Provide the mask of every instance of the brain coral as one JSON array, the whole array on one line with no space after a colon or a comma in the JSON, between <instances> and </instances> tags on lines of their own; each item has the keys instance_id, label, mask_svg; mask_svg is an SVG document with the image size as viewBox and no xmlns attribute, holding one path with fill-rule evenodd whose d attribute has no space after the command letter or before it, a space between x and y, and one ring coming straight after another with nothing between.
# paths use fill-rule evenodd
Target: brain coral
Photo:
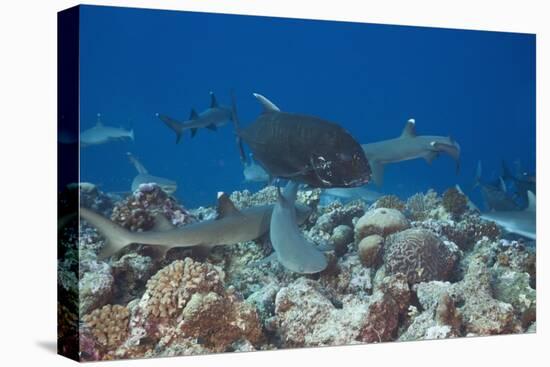
<instances>
[{"instance_id":1,"label":"brain coral","mask_svg":"<svg viewBox=\"0 0 550 367\"><path fill-rule=\"evenodd\" d=\"M409 227L409 222L401 212L395 209L387 208L377 208L366 213L356 222L355 229L356 241L359 241L367 236L375 234L385 237L393 233L401 231Z\"/></svg>"},{"instance_id":2,"label":"brain coral","mask_svg":"<svg viewBox=\"0 0 550 367\"><path fill-rule=\"evenodd\" d=\"M91 330L93 336L100 345L111 348L117 346L125 340L128 334L128 325L129 311L126 307L119 305L106 305L101 308L95 310L90 313L85 315L82 320Z\"/></svg>"},{"instance_id":3,"label":"brain coral","mask_svg":"<svg viewBox=\"0 0 550 367\"><path fill-rule=\"evenodd\" d=\"M428 230L422 229L409 229L391 236L386 242L386 246L384 256L384 263L387 271L391 274L402 273L406 275L409 283L412 284L434 280L447 280L457 259L457 253L445 245L438 237Z\"/></svg>"}]
</instances>

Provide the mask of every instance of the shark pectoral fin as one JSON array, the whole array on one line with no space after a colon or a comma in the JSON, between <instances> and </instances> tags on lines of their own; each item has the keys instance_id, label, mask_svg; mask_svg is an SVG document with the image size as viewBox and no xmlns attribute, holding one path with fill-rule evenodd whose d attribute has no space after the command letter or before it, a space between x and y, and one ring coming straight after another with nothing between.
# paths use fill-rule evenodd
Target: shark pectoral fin
<instances>
[{"instance_id":1,"label":"shark pectoral fin","mask_svg":"<svg viewBox=\"0 0 550 367\"><path fill-rule=\"evenodd\" d=\"M191 138L195 137L195 136L197 132L197 128L192 128L191 131Z\"/></svg>"},{"instance_id":2,"label":"shark pectoral fin","mask_svg":"<svg viewBox=\"0 0 550 367\"><path fill-rule=\"evenodd\" d=\"M191 109L190 115L189 119L192 120L197 119L199 117L196 111L194 110L196 109Z\"/></svg>"},{"instance_id":3,"label":"shark pectoral fin","mask_svg":"<svg viewBox=\"0 0 550 367\"><path fill-rule=\"evenodd\" d=\"M375 184L380 187L383 183L384 169L384 164L381 163L377 161L370 161L371 173L372 179Z\"/></svg>"},{"instance_id":4,"label":"shark pectoral fin","mask_svg":"<svg viewBox=\"0 0 550 367\"><path fill-rule=\"evenodd\" d=\"M161 232L162 231L166 231L174 229L175 227L165 216L165 215L161 213L157 213L154 217L154 225L152 230Z\"/></svg>"},{"instance_id":5,"label":"shark pectoral fin","mask_svg":"<svg viewBox=\"0 0 550 367\"><path fill-rule=\"evenodd\" d=\"M406 124L404 128L400 137L403 138L412 138L417 136L416 131L415 120L413 119L409 119Z\"/></svg>"},{"instance_id":6,"label":"shark pectoral fin","mask_svg":"<svg viewBox=\"0 0 550 367\"><path fill-rule=\"evenodd\" d=\"M262 95L261 95L257 93L253 93L253 95L260 103L264 109L264 112L280 112L280 109L272 102Z\"/></svg>"},{"instance_id":7,"label":"shark pectoral fin","mask_svg":"<svg viewBox=\"0 0 550 367\"><path fill-rule=\"evenodd\" d=\"M241 213L235 206L234 204L229 197L224 193L219 191L218 196L218 206L217 204L218 219L226 217L230 215L240 215Z\"/></svg>"},{"instance_id":8,"label":"shark pectoral fin","mask_svg":"<svg viewBox=\"0 0 550 367\"><path fill-rule=\"evenodd\" d=\"M210 108L216 108L218 107L218 103L216 98L213 92L210 92L211 102Z\"/></svg>"},{"instance_id":9,"label":"shark pectoral fin","mask_svg":"<svg viewBox=\"0 0 550 367\"><path fill-rule=\"evenodd\" d=\"M428 164L432 164L433 160L435 159L439 156L439 152L435 151L429 151L424 157L424 158Z\"/></svg>"},{"instance_id":10,"label":"shark pectoral fin","mask_svg":"<svg viewBox=\"0 0 550 367\"><path fill-rule=\"evenodd\" d=\"M216 124L212 124L208 125L205 127L211 130L216 131L217 129L217 128Z\"/></svg>"}]
</instances>

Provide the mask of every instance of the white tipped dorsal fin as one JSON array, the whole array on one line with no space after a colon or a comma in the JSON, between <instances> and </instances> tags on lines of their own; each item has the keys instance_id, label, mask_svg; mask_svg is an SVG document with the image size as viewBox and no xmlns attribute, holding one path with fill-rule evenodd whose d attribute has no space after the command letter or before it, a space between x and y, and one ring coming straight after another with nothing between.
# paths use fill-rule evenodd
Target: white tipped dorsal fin
<instances>
[{"instance_id":1,"label":"white tipped dorsal fin","mask_svg":"<svg viewBox=\"0 0 550 367\"><path fill-rule=\"evenodd\" d=\"M260 103L263 107L264 108L264 112L268 112L272 111L276 112L280 112L280 109L273 103L272 102L262 95L257 93L253 93L253 95Z\"/></svg>"},{"instance_id":2,"label":"white tipped dorsal fin","mask_svg":"<svg viewBox=\"0 0 550 367\"><path fill-rule=\"evenodd\" d=\"M104 125L103 124L101 118L101 113L97 113L97 117L96 126L100 127Z\"/></svg>"},{"instance_id":3,"label":"white tipped dorsal fin","mask_svg":"<svg viewBox=\"0 0 550 367\"><path fill-rule=\"evenodd\" d=\"M217 108L219 106L216 98L213 92L211 90L210 95L211 99L211 103L210 108Z\"/></svg>"},{"instance_id":4,"label":"white tipped dorsal fin","mask_svg":"<svg viewBox=\"0 0 550 367\"><path fill-rule=\"evenodd\" d=\"M535 194L531 191L527 191L528 199L528 206L526 210L529 211L536 211L536 199Z\"/></svg>"},{"instance_id":5,"label":"white tipped dorsal fin","mask_svg":"<svg viewBox=\"0 0 550 367\"><path fill-rule=\"evenodd\" d=\"M416 130L415 123L415 119L409 119L406 124L402 132L401 137L401 138L414 137L416 136Z\"/></svg>"},{"instance_id":6,"label":"white tipped dorsal fin","mask_svg":"<svg viewBox=\"0 0 550 367\"><path fill-rule=\"evenodd\" d=\"M228 196L223 192L218 192L218 207L217 205L218 218L228 217L226 216L240 214L240 211L236 208L234 204Z\"/></svg>"}]
</instances>

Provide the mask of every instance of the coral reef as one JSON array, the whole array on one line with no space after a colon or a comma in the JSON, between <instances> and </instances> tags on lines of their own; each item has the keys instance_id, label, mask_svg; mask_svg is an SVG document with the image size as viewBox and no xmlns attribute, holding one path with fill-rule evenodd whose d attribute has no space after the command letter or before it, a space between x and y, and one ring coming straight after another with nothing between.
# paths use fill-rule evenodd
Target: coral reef
<instances>
[{"instance_id":1,"label":"coral reef","mask_svg":"<svg viewBox=\"0 0 550 367\"><path fill-rule=\"evenodd\" d=\"M450 213L454 218L458 218L462 216L468 208L468 201L464 194L460 192L457 188L452 187L445 191L442 196L442 205L445 210Z\"/></svg>"},{"instance_id":2,"label":"coral reef","mask_svg":"<svg viewBox=\"0 0 550 367\"><path fill-rule=\"evenodd\" d=\"M428 190L427 194L419 193L415 194L406 200L406 211L410 219L414 221L420 221L430 218L432 212L437 211L441 203L441 199L434 190Z\"/></svg>"},{"instance_id":3,"label":"coral reef","mask_svg":"<svg viewBox=\"0 0 550 367\"><path fill-rule=\"evenodd\" d=\"M536 331L536 252L521 241L503 240L496 224L481 220L478 214L464 208L461 194L449 189L440 198L434 190L412 196L405 202L392 195L384 196L370 207L363 201L319 203L320 190L300 190L298 201L309 205L314 211L301 227L303 235L325 252L329 265L319 274L303 275L288 271L277 260L267 236L241 243L218 247L203 256L175 249L164 259L149 255L142 244L129 246L119 258L104 262L96 258L104 243L94 229L83 223L79 233L72 227L61 230L58 290L72 302L59 306L60 340L79 340L81 361L203 354L217 352L261 350L308 346L319 346L531 332ZM162 215L176 226L217 217L216 209L209 207L186 210L155 185L142 185L136 192L115 204L112 217L126 228L137 231L154 230L158 215ZM270 186L255 193L247 191L234 192L230 195L237 207L272 204L277 200L276 187Z\"/></svg>"},{"instance_id":4,"label":"coral reef","mask_svg":"<svg viewBox=\"0 0 550 367\"><path fill-rule=\"evenodd\" d=\"M355 226L355 237L357 242L367 236L376 234L385 237L389 235L409 228L409 222L401 212L395 209L381 208L377 208L367 212L358 220Z\"/></svg>"},{"instance_id":5,"label":"coral reef","mask_svg":"<svg viewBox=\"0 0 550 367\"><path fill-rule=\"evenodd\" d=\"M399 197L395 195L384 195L377 200L374 205L375 208L382 208L395 209L401 212L404 212L406 208L406 204Z\"/></svg>"},{"instance_id":6,"label":"coral reef","mask_svg":"<svg viewBox=\"0 0 550 367\"><path fill-rule=\"evenodd\" d=\"M106 305L101 308L95 310L88 314L84 315L82 319L85 324L85 326L91 329L91 333L99 345L110 348L120 345L126 338L128 333L129 311L126 307L119 305Z\"/></svg>"},{"instance_id":7,"label":"coral reef","mask_svg":"<svg viewBox=\"0 0 550 367\"><path fill-rule=\"evenodd\" d=\"M179 205L175 199L167 194L157 184L141 184L134 193L124 200L116 204L111 215L111 219L122 226L132 231L145 231L153 229L156 223L155 218L156 215L162 215L167 219L175 226L178 226L197 221L196 218L191 215L188 211Z\"/></svg>"},{"instance_id":8,"label":"coral reef","mask_svg":"<svg viewBox=\"0 0 550 367\"><path fill-rule=\"evenodd\" d=\"M391 236L386 242L384 257L384 262L386 270L389 274L404 273L411 284L433 280L445 280L449 278L458 257L458 249L451 243L446 244L432 232L422 229L409 229Z\"/></svg>"},{"instance_id":9,"label":"coral reef","mask_svg":"<svg viewBox=\"0 0 550 367\"><path fill-rule=\"evenodd\" d=\"M80 206L90 209L101 214L105 216L109 216L113 208L114 202L112 198L108 195L100 191L95 184L84 182L79 183L81 184L73 184L78 186L79 196L80 202Z\"/></svg>"},{"instance_id":10,"label":"coral reef","mask_svg":"<svg viewBox=\"0 0 550 367\"><path fill-rule=\"evenodd\" d=\"M380 263L382 259L382 254L384 242L384 238L380 235L374 234L366 237L361 240L358 245L358 254L363 264L368 267L377 267Z\"/></svg>"}]
</instances>

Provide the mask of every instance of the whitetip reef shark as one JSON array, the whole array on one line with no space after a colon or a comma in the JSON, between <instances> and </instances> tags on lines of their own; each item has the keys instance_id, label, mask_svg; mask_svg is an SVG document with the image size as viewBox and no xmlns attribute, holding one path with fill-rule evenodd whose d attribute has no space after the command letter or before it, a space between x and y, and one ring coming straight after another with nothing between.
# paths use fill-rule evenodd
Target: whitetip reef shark
<instances>
[{"instance_id":1,"label":"whitetip reef shark","mask_svg":"<svg viewBox=\"0 0 550 367\"><path fill-rule=\"evenodd\" d=\"M113 141L122 140L127 139L134 140L134 130L127 130L120 128L104 125L101 119L101 115L97 113L97 121L95 126L80 133L80 146L83 147L102 144Z\"/></svg>"},{"instance_id":2,"label":"whitetip reef shark","mask_svg":"<svg viewBox=\"0 0 550 367\"><path fill-rule=\"evenodd\" d=\"M105 245L97 256L101 259L108 258L127 246L134 243L159 246L164 254L173 247L189 247L200 246L207 249L220 245L229 245L256 239L263 235L269 230L274 205L259 206L238 210L226 194L220 193L218 197L218 218L189 224L175 229L164 216L160 215L155 218L157 230L145 232L132 232L112 221L86 208L80 208L80 217L96 228L106 241ZM295 226L304 222L311 212L311 208L298 203L295 208L294 220L296 220ZM281 258L285 259L287 255L283 253ZM279 226L276 230L286 230Z\"/></svg>"},{"instance_id":3,"label":"whitetip reef shark","mask_svg":"<svg viewBox=\"0 0 550 367\"><path fill-rule=\"evenodd\" d=\"M176 143L180 142L182 134L187 130L191 130L191 137L193 138L199 128L205 128L216 131L218 127L225 125L228 121L232 121L235 114L234 109L234 104L232 107L228 107L219 105L213 92L210 92L211 102L210 107L198 114L194 109L192 109L188 120L183 122L177 120L165 115L157 113L156 116L162 121L171 129L176 133Z\"/></svg>"},{"instance_id":4,"label":"whitetip reef shark","mask_svg":"<svg viewBox=\"0 0 550 367\"><path fill-rule=\"evenodd\" d=\"M494 222L508 232L517 234L536 241L536 198L534 193L530 191L527 192L528 200L528 206L525 210L499 211L492 211L481 214L481 218Z\"/></svg>"},{"instance_id":5,"label":"whitetip reef shark","mask_svg":"<svg viewBox=\"0 0 550 367\"><path fill-rule=\"evenodd\" d=\"M136 169L138 173L135 177L132 182L131 189L133 192L137 190L141 184L152 183L159 185L159 187L169 195L173 194L177 189L177 184L175 181L165 178L156 176L149 174L148 170L144 167L142 163L129 152L127 152L127 156Z\"/></svg>"},{"instance_id":6,"label":"whitetip reef shark","mask_svg":"<svg viewBox=\"0 0 550 367\"><path fill-rule=\"evenodd\" d=\"M449 137L439 136L418 136L416 132L415 119L409 119L406 124L400 136L396 138L362 145L363 149L371 167L372 173L372 179L377 186L381 186L383 182L384 167L386 164L421 158L430 163L442 153L447 153L456 161L458 173L459 168L460 146L454 140Z\"/></svg>"}]
</instances>

